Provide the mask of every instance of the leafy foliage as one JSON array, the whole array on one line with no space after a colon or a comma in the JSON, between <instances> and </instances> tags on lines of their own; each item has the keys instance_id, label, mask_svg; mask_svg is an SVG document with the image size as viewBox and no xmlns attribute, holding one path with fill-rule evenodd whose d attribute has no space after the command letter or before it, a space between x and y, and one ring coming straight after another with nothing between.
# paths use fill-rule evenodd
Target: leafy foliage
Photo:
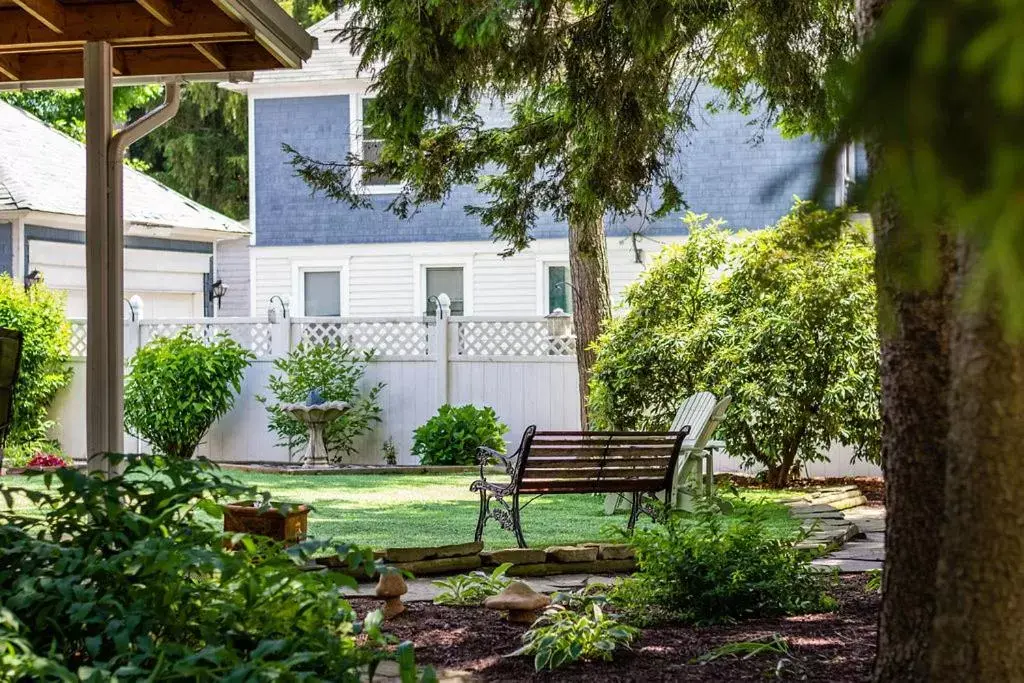
<instances>
[{"instance_id":1,"label":"leafy foliage","mask_svg":"<svg viewBox=\"0 0 1024 683\"><path fill-rule=\"evenodd\" d=\"M39 90L11 91L0 93L1 100L27 111L57 130L77 140L85 142L85 112L82 91L77 89L62 89L60 90ZM132 110L149 106L155 102L160 91L159 86L132 86L113 88L113 117L116 122L121 123L130 120Z\"/></svg>"},{"instance_id":2,"label":"leafy foliage","mask_svg":"<svg viewBox=\"0 0 1024 683\"><path fill-rule=\"evenodd\" d=\"M547 669L553 670L567 664L581 660L585 661L597 659L611 661L616 650L630 645L639 634L639 629L620 623L610 616L606 615L599 604L591 603L586 609L578 613L559 605L550 606L522 637L524 646L512 654L533 654L536 671Z\"/></svg>"},{"instance_id":3,"label":"leafy foliage","mask_svg":"<svg viewBox=\"0 0 1024 683\"><path fill-rule=\"evenodd\" d=\"M477 461L477 450L482 446L504 453L505 445L502 437L508 430L508 426L499 421L493 409L489 407L478 408L470 404L457 407L446 404L440 407L437 415L415 430L412 451L413 455L419 457L421 464L438 465L474 465Z\"/></svg>"},{"instance_id":4,"label":"leafy foliage","mask_svg":"<svg viewBox=\"0 0 1024 683\"><path fill-rule=\"evenodd\" d=\"M929 3L897 0L886 3L886 10L843 85L846 98L836 140L868 139L877 155L868 194L872 201L887 196L899 209L906 228L891 236L898 258L882 266L905 287L934 286L941 272L940 239L945 230L955 231L973 245L980 257L977 270L965 283L967 303L994 302L1009 330L1019 336L1024 330L1024 271L1021 267L1021 236L1024 232L1024 217L1018 195L1024 183L1024 87L1020 78L1024 38L1019 28L1024 20L1024 6L1019 2L989 2L974 0L937 0Z\"/></svg>"},{"instance_id":5,"label":"leafy foliage","mask_svg":"<svg viewBox=\"0 0 1024 683\"><path fill-rule=\"evenodd\" d=\"M828 212L801 201L773 228L746 234L732 242L717 221L708 223L701 217L689 217L690 240L667 250L626 294L627 315L612 322L599 342L590 402L599 427L622 429L662 429L667 427L683 398L697 391L709 391L734 398L721 428L729 453L768 469L768 482L783 487L797 462L820 460L835 440L854 447L856 456L877 461L879 450L879 366L872 251L866 231L841 211Z\"/></svg>"},{"instance_id":6,"label":"leafy foliage","mask_svg":"<svg viewBox=\"0 0 1024 683\"><path fill-rule=\"evenodd\" d=\"M826 592L836 579L812 566L807 557L793 546L802 537L781 538L766 526L767 504L740 505L728 522L714 501L700 501L693 516L673 515L662 525L636 531L631 541L636 550L638 571L614 587L610 597L614 605L623 610L630 620L640 624L674 620L703 624L769 616L799 614L835 609L835 602Z\"/></svg>"},{"instance_id":7,"label":"leafy foliage","mask_svg":"<svg viewBox=\"0 0 1024 683\"><path fill-rule=\"evenodd\" d=\"M868 580L864 589L869 592L881 593L883 588L882 577L882 569L874 569L867 572Z\"/></svg>"},{"instance_id":8,"label":"leafy foliage","mask_svg":"<svg viewBox=\"0 0 1024 683\"><path fill-rule=\"evenodd\" d=\"M240 391L243 374L254 356L224 333L209 341L200 338L188 327L174 337L154 339L141 348L131 359L125 387L125 424L129 431L140 436L164 454L182 458L190 458L214 421L231 409L236 394Z\"/></svg>"},{"instance_id":9,"label":"leafy foliage","mask_svg":"<svg viewBox=\"0 0 1024 683\"><path fill-rule=\"evenodd\" d=\"M409 645L390 653L394 640L381 633L379 612L360 622L337 588L356 584L345 574L302 571L312 553L331 552L344 563L374 571L373 553L366 549L309 542L288 549L239 536L240 550L224 550L224 537L201 513L219 515L221 501L253 497L255 492L222 476L209 463L156 457L122 459L113 455L115 465L126 464L123 474L105 478L65 469L43 475L46 489L2 488L9 509L13 495L28 497L43 515L23 517L7 511L0 514L0 603L0 659L7 672L58 680L257 680L360 681L359 670L385 659L399 659L405 680L413 680L413 661Z\"/></svg>"},{"instance_id":10,"label":"leafy foliage","mask_svg":"<svg viewBox=\"0 0 1024 683\"><path fill-rule=\"evenodd\" d=\"M434 599L434 603L439 605L472 606L482 605L485 599L503 591L512 581L504 575L513 565L509 563L503 563L488 574L482 571L475 571L469 574L458 575L435 581L433 584L443 589Z\"/></svg>"},{"instance_id":11,"label":"leafy foliage","mask_svg":"<svg viewBox=\"0 0 1024 683\"><path fill-rule=\"evenodd\" d=\"M305 402L310 392L316 388L325 401L345 401L351 408L325 428L324 439L332 462L340 461L343 455L352 455L356 450L355 440L381 421L380 393L386 385L379 383L364 389L362 385L367 365L376 353L372 350L361 352L346 343L309 344L302 341L287 356L274 360L275 373L267 380L271 397L258 395L257 400L264 404L270 417L270 428L278 435L279 443L294 451L308 443L308 430L299 420L280 409L281 404Z\"/></svg>"},{"instance_id":12,"label":"leafy foliage","mask_svg":"<svg viewBox=\"0 0 1024 683\"><path fill-rule=\"evenodd\" d=\"M59 391L71 381L72 372L69 367L71 330L65 316L64 295L38 283L28 291L11 277L4 275L0 277L0 326L20 331L24 338L19 376L15 390L12 428L7 443L14 447L22 446L28 453L44 446L47 432L52 423L48 418L48 409Z\"/></svg>"}]
</instances>

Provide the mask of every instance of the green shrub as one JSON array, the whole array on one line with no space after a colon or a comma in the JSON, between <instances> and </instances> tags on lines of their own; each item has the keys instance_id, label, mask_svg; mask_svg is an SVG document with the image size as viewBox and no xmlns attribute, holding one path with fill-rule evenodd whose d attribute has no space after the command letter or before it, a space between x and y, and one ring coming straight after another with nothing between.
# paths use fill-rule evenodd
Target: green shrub
<instances>
[{"instance_id":1,"label":"green shrub","mask_svg":"<svg viewBox=\"0 0 1024 683\"><path fill-rule=\"evenodd\" d=\"M799 463L825 459L834 441L853 447L856 457L877 461L880 450L880 388L873 250L865 227L852 223L846 210L825 211L801 201L773 228L730 236L720 224L692 214L687 218L690 235L686 243L668 248L626 293L627 314L610 322L597 344L589 407L599 429L667 429L680 403L693 392L708 391L734 399L719 430L729 453L743 459L746 465L766 468L769 485L783 487Z\"/></svg>"},{"instance_id":2,"label":"green shrub","mask_svg":"<svg viewBox=\"0 0 1024 683\"><path fill-rule=\"evenodd\" d=\"M206 515L220 515L220 503L254 497L256 492L222 476L210 463L173 458L127 458L124 474L107 478L66 469L40 476L47 488L0 488L9 505L13 495L28 497L43 516L22 517L6 509L0 513L0 636L0 666L28 679L118 681L220 680L359 681L359 671L381 660L398 659L407 681L414 669L409 645L392 652L396 640L381 633L379 611L361 622L338 590L341 586L355 587L355 581L340 572L305 572L312 553L330 553L349 566L375 571L371 550L309 542L286 549L240 536L237 551L224 550L225 536Z\"/></svg>"},{"instance_id":3,"label":"green shrub","mask_svg":"<svg viewBox=\"0 0 1024 683\"><path fill-rule=\"evenodd\" d=\"M499 421L493 409L489 407L478 408L472 405L456 407L446 404L439 409L438 414L414 431L413 455L419 457L421 464L430 465L473 465L477 463L477 449L482 446L504 453L505 445L502 437L508 430L508 426Z\"/></svg>"},{"instance_id":4,"label":"green shrub","mask_svg":"<svg viewBox=\"0 0 1024 683\"><path fill-rule=\"evenodd\" d=\"M341 462L342 456L356 453L355 440L381 421L382 408L378 397L385 386L382 382L364 389L362 385L367 365L376 354L372 349L362 352L345 343L309 344L299 343L287 356L274 360L275 373L269 379L270 397L260 395L256 398L264 405L270 417L270 427L279 437L279 445L288 447L292 453L306 445L308 438L308 428L297 419L281 410L280 404L305 403L311 391L316 389L325 401L342 401L349 404L350 409L325 428L324 439L331 462Z\"/></svg>"},{"instance_id":5,"label":"green shrub","mask_svg":"<svg viewBox=\"0 0 1024 683\"><path fill-rule=\"evenodd\" d=\"M26 444L18 444L7 448L4 453L4 466L8 468L15 468L28 466L29 462L41 454L45 456L53 456L60 459L68 465L73 461L55 442L37 441Z\"/></svg>"},{"instance_id":6,"label":"green shrub","mask_svg":"<svg viewBox=\"0 0 1024 683\"><path fill-rule=\"evenodd\" d=\"M579 660L587 661L596 659L611 661L616 650L630 645L640 633L638 629L621 623L605 613L599 604L592 603L578 613L557 605L548 608L522 637L524 646L512 654L534 655L535 670L554 669Z\"/></svg>"},{"instance_id":7,"label":"green shrub","mask_svg":"<svg viewBox=\"0 0 1024 683\"><path fill-rule=\"evenodd\" d=\"M235 396L240 390L244 371L254 356L225 334L219 334L212 340L201 339L188 327L175 336L154 339L141 348L130 361L124 396L125 424L129 432L143 438L161 453L180 458L190 458L215 420L232 408Z\"/></svg>"},{"instance_id":8,"label":"green shrub","mask_svg":"<svg viewBox=\"0 0 1024 683\"><path fill-rule=\"evenodd\" d=\"M436 581L435 585L443 589L433 600L434 604L461 606L481 606L486 598L496 595L505 589L512 581L504 575L513 565L509 563L504 563L493 570L489 575L482 571L475 571L469 574L454 576Z\"/></svg>"},{"instance_id":9,"label":"green shrub","mask_svg":"<svg viewBox=\"0 0 1024 683\"><path fill-rule=\"evenodd\" d=\"M769 503L738 505L728 520L713 501L699 503L695 515L672 515L661 525L635 531L631 541L636 551L638 570L633 576L616 585L610 598L633 622L643 624L674 620L703 624L769 616L799 614L832 610L836 604L826 591L836 583L834 575L813 567L805 554L795 548L795 543L806 535L801 533L782 539L766 525Z\"/></svg>"},{"instance_id":10,"label":"green shrub","mask_svg":"<svg viewBox=\"0 0 1024 683\"><path fill-rule=\"evenodd\" d=\"M70 382L73 371L69 368L71 329L65 317L65 300L63 294L49 289L42 283L34 285L27 293L22 284L5 275L0 277L0 326L20 331L24 338L19 378L16 386L12 429L8 438L9 447L23 445L32 450L43 446L52 423L48 418L48 410L58 392Z\"/></svg>"}]
</instances>

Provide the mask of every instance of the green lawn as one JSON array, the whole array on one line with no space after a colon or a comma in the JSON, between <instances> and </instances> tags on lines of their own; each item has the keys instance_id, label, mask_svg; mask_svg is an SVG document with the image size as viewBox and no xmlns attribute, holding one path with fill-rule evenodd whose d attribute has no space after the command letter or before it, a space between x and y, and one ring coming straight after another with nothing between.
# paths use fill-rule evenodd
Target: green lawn
<instances>
[{"instance_id":1,"label":"green lawn","mask_svg":"<svg viewBox=\"0 0 1024 683\"><path fill-rule=\"evenodd\" d=\"M478 510L478 497L468 489L475 477L471 475L289 475L230 472L238 481L272 492L274 501L310 503L314 508L309 521L309 534L318 539L332 538L375 548L425 546L472 541ZM625 526L627 515L623 512L611 517L603 515L603 495L557 495L542 497L532 502L522 513L524 532L528 544L539 547L604 539L602 530L609 525ZM514 536L492 521L487 526L484 538L487 548L515 547ZM779 507L772 512L770 524L782 533L797 527L783 508ZM42 479L11 476L0 479L6 485L42 487ZM22 498L14 507L24 509L28 502ZM766 497L759 491L758 500Z\"/></svg>"}]
</instances>

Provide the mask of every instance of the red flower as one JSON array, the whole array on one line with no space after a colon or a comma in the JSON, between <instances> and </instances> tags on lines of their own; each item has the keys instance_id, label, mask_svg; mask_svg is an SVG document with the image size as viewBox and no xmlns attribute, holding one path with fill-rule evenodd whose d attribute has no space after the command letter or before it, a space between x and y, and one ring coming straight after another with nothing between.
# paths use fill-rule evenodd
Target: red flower
<instances>
[{"instance_id":1,"label":"red flower","mask_svg":"<svg viewBox=\"0 0 1024 683\"><path fill-rule=\"evenodd\" d=\"M27 464L28 468L62 467L67 464L64 459L56 455L37 451Z\"/></svg>"}]
</instances>

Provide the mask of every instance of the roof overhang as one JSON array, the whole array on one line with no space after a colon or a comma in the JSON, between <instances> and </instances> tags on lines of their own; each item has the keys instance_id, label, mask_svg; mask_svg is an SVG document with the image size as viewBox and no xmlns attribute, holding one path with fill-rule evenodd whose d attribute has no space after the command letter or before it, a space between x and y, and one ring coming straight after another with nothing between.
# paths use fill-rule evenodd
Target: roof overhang
<instances>
[{"instance_id":1,"label":"roof overhang","mask_svg":"<svg viewBox=\"0 0 1024 683\"><path fill-rule=\"evenodd\" d=\"M317 43L272 0L0 0L0 90L81 86L83 73L83 49L86 42L101 41L110 43L113 49L114 84L123 85L179 80L247 81L254 71L278 68L297 68L308 59Z\"/></svg>"}]
</instances>

